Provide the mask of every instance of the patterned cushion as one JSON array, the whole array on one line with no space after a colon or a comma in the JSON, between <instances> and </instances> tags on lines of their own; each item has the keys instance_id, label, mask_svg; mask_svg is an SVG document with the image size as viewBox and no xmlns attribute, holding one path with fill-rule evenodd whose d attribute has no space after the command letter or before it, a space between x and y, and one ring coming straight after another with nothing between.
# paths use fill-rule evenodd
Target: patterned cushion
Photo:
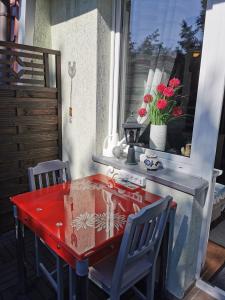
<instances>
[{"instance_id":1,"label":"patterned cushion","mask_svg":"<svg viewBox=\"0 0 225 300\"><path fill-rule=\"evenodd\" d=\"M225 198L225 186L219 183L216 183L214 193L214 204L218 203Z\"/></svg>"}]
</instances>

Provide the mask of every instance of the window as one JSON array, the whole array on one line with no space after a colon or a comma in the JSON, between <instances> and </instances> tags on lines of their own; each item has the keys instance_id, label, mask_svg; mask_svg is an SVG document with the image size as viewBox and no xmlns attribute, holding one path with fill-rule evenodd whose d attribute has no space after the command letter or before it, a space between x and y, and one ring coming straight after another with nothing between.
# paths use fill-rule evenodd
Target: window
<instances>
[{"instance_id":1,"label":"window","mask_svg":"<svg viewBox=\"0 0 225 300\"><path fill-rule=\"evenodd\" d=\"M143 102L143 97L146 91L151 92L161 82L167 84L171 78L176 77L180 79L182 86L177 97L177 103L183 107L184 116L169 122L167 127L166 152L182 155L182 152L189 157L190 153L186 153L180 150L187 144L191 144L195 112L201 57L206 7L206 0L192 0L188 1L182 0L178 1L172 0L132 0L125 2L123 25L123 40L121 78L120 107L119 128L122 128L121 124L127 119L132 112L136 112ZM145 130L140 139L140 145L149 149L149 135L150 127L147 121Z\"/></svg>"}]
</instances>

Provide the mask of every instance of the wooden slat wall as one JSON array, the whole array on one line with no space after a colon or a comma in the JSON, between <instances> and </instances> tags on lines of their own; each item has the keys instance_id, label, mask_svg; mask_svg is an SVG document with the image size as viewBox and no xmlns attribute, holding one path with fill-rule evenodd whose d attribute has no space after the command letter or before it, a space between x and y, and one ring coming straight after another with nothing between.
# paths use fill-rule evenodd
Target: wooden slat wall
<instances>
[{"instance_id":1,"label":"wooden slat wall","mask_svg":"<svg viewBox=\"0 0 225 300\"><path fill-rule=\"evenodd\" d=\"M59 158L61 158L62 147L61 134L61 71L60 52L49 49L45 49L0 41L0 234L13 228L13 222L12 207L9 200L9 196L28 191L27 168L35 165L39 162ZM55 66L56 74L54 80L56 83L56 87L50 87L49 58L50 55L54 55Z\"/></svg>"}]
</instances>

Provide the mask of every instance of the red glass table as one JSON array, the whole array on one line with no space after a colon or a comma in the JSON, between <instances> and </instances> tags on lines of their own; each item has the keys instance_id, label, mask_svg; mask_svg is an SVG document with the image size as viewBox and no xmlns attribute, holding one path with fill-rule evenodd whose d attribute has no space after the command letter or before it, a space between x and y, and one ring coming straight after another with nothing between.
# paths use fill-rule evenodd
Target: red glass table
<instances>
[{"instance_id":1,"label":"red glass table","mask_svg":"<svg viewBox=\"0 0 225 300\"><path fill-rule=\"evenodd\" d=\"M73 268L74 272L80 282L76 289L77 299L87 299L87 285L88 267L97 262L102 258L117 251L123 234L128 215L136 213L143 207L160 199L160 197L145 191L140 188L134 191L118 185L110 178L101 174L97 174L92 176L26 193L12 197L11 200L14 205L14 214L16 222L16 227L17 247L19 259L18 267L21 281L25 283L23 242L22 223L35 233L58 255ZM168 232L163 241L161 268L161 290L164 290L165 284L168 244ZM177 205L173 202L171 211L175 211ZM72 298L72 286L70 296Z\"/></svg>"}]
</instances>

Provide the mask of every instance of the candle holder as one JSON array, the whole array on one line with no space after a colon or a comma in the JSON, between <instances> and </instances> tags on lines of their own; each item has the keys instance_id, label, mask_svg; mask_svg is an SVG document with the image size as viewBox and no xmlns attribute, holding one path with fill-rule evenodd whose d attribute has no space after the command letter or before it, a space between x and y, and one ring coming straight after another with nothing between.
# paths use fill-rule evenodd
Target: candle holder
<instances>
[{"instance_id":1,"label":"candle holder","mask_svg":"<svg viewBox=\"0 0 225 300\"><path fill-rule=\"evenodd\" d=\"M122 125L124 130L126 141L127 144L129 145L127 158L126 163L127 164L132 165L136 165L137 163L135 156L135 151L134 147L138 142L140 135L140 130L146 126L139 124L133 114L133 112L131 115L123 125Z\"/></svg>"}]
</instances>

